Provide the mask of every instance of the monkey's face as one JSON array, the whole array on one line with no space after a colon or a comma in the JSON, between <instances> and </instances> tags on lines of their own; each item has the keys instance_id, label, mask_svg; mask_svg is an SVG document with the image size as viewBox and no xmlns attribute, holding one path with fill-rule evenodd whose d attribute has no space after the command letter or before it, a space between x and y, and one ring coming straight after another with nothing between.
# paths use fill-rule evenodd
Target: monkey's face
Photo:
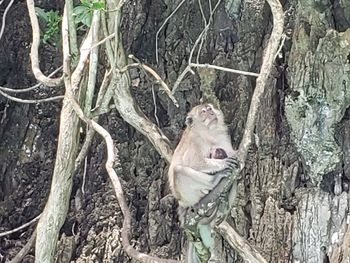
<instances>
[{"instance_id":1,"label":"monkey's face","mask_svg":"<svg viewBox=\"0 0 350 263\"><path fill-rule=\"evenodd\" d=\"M218 123L218 117L217 110L215 110L211 104L205 104L207 105L203 105L200 110L199 113L200 118L204 124L208 127L210 127Z\"/></svg>"},{"instance_id":2,"label":"monkey's face","mask_svg":"<svg viewBox=\"0 0 350 263\"><path fill-rule=\"evenodd\" d=\"M223 116L221 111L217 109L214 108L212 104L204 104L202 105L196 106L189 114L187 118L187 123L191 125L195 124L196 125L204 126L210 129L214 128L219 124L220 126L223 122Z\"/></svg>"}]
</instances>

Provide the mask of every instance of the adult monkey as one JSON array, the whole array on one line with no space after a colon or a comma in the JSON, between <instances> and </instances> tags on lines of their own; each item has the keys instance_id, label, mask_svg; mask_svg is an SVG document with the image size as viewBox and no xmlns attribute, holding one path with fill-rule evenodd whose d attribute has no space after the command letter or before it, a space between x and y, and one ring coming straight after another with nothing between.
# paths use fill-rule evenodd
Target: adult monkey
<instances>
[{"instance_id":1,"label":"adult monkey","mask_svg":"<svg viewBox=\"0 0 350 263\"><path fill-rule=\"evenodd\" d=\"M228 176L232 170L238 166L238 162L231 144L231 140L227 130L222 111L214 108L212 104L203 104L195 107L188 114L186 120L187 127L183 134L179 143L174 152L168 174L170 187L175 197L179 203L179 210L180 220L182 220L183 212L188 208L196 204L218 184L222 178ZM206 239L211 241L203 244L208 247L211 254L209 262L220 262L217 258L215 246L210 237L212 230L209 221L201 227L202 231L200 230L203 241ZM198 258L195 254L190 244L188 256L188 262L199 262ZM207 238L203 238L204 234Z\"/></svg>"}]
</instances>

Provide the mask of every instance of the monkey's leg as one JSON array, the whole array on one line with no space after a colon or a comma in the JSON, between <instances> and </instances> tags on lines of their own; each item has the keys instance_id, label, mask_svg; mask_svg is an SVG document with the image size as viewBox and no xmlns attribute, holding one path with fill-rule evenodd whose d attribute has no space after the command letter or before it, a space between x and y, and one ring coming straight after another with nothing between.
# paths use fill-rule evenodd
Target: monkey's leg
<instances>
[{"instance_id":1,"label":"monkey's leg","mask_svg":"<svg viewBox=\"0 0 350 263\"><path fill-rule=\"evenodd\" d=\"M212 175L197 171L189 167L182 166L178 165L174 167L175 179L175 185L176 191L180 193L181 196L179 201L180 205L186 207L191 206L199 202L199 200L207 194L211 190L215 187L214 181L215 183L217 175Z\"/></svg>"}]
</instances>

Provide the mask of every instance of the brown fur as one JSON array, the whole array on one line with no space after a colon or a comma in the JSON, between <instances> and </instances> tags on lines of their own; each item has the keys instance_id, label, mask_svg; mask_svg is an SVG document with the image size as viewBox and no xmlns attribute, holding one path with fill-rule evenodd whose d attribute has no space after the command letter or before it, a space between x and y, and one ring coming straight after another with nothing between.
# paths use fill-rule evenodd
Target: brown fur
<instances>
[{"instance_id":1,"label":"brown fur","mask_svg":"<svg viewBox=\"0 0 350 263\"><path fill-rule=\"evenodd\" d=\"M229 135L224 120L223 114L220 110L216 109L210 104L203 104L195 107L190 111L187 117L187 127L183 134L181 139L174 153L168 174L170 187L174 195L178 200L180 206L187 207L195 204L206 194L215 187L222 177L218 178L216 173L227 168L227 164L226 159L212 157L212 152L216 153L217 149L224 152L226 157L232 157L234 153Z\"/></svg>"}]
</instances>

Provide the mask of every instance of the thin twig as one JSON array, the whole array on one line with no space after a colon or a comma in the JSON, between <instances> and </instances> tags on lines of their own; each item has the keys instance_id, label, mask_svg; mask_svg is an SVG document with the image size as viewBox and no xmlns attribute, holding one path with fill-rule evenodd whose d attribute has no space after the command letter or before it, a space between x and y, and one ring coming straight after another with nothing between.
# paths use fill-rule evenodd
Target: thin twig
<instances>
[{"instance_id":1,"label":"thin twig","mask_svg":"<svg viewBox=\"0 0 350 263\"><path fill-rule=\"evenodd\" d=\"M183 4L186 0L182 0L177 6L174 10L165 20L161 26L158 30L156 34L155 46L156 52L156 61L158 65L158 37L160 32L166 24L170 19L178 10Z\"/></svg>"},{"instance_id":2,"label":"thin twig","mask_svg":"<svg viewBox=\"0 0 350 263\"><path fill-rule=\"evenodd\" d=\"M207 23L203 8L201 2L201 0L198 0L198 3L201 14L203 19L204 24L204 28L207 24Z\"/></svg>"},{"instance_id":3,"label":"thin twig","mask_svg":"<svg viewBox=\"0 0 350 263\"><path fill-rule=\"evenodd\" d=\"M159 120L157 114L157 105L155 93L154 86L152 83L151 88L153 101L154 107L154 116L156 120L158 126L160 126Z\"/></svg>"},{"instance_id":4,"label":"thin twig","mask_svg":"<svg viewBox=\"0 0 350 263\"><path fill-rule=\"evenodd\" d=\"M32 42L30 55L32 67L32 70L36 79L41 82L47 86L51 87L58 86L62 84L63 84L63 78L50 78L45 76L40 69L39 62L39 51L38 53L40 42L40 30L38 20L35 11L34 1L32 0L27 0L27 6L29 14L32 30Z\"/></svg>"},{"instance_id":5,"label":"thin twig","mask_svg":"<svg viewBox=\"0 0 350 263\"><path fill-rule=\"evenodd\" d=\"M1 95L13 101L21 103L28 103L33 104L47 102L56 100L60 100L64 98L64 96L56 96L48 98L43 99L31 100L22 99L11 96L7 94L0 90L0 95Z\"/></svg>"},{"instance_id":6,"label":"thin twig","mask_svg":"<svg viewBox=\"0 0 350 263\"><path fill-rule=\"evenodd\" d=\"M31 225L37 221L38 221L41 215L40 213L39 215L30 221L14 229L10 230L0 233L0 237L1 237L12 234L13 233L17 232Z\"/></svg>"},{"instance_id":7,"label":"thin twig","mask_svg":"<svg viewBox=\"0 0 350 263\"><path fill-rule=\"evenodd\" d=\"M37 230L35 229L32 234L30 238L27 242L26 244L19 252L9 263L20 263L29 252L30 250L33 246L35 242L36 236L36 232Z\"/></svg>"},{"instance_id":8,"label":"thin twig","mask_svg":"<svg viewBox=\"0 0 350 263\"><path fill-rule=\"evenodd\" d=\"M23 93L28 92L37 88L44 85L42 83L38 83L33 86L27 88L19 89L15 89L11 88L3 87L0 86L0 90L5 91L3 92L14 93ZM61 66L48 75L48 77L51 77L56 74L56 73L62 69L62 66Z\"/></svg>"},{"instance_id":9,"label":"thin twig","mask_svg":"<svg viewBox=\"0 0 350 263\"><path fill-rule=\"evenodd\" d=\"M95 131L89 127L86 134L85 140L75 161L75 170L76 172L82 163L84 159L85 161L88 152L90 148L92 141L93 138L95 134ZM97 121L96 119L95 121Z\"/></svg>"},{"instance_id":10,"label":"thin twig","mask_svg":"<svg viewBox=\"0 0 350 263\"><path fill-rule=\"evenodd\" d=\"M9 10L14 2L14 0L11 0L4 11L2 19L2 23L0 33L0 41L3 35L6 23L6 20L7 14Z\"/></svg>"},{"instance_id":11,"label":"thin twig","mask_svg":"<svg viewBox=\"0 0 350 263\"><path fill-rule=\"evenodd\" d=\"M193 75L195 74L190 66L188 65L182 72L179 76L175 82L173 86L172 93L173 94L175 94L176 91L181 82L187 73L189 73L189 72L193 74Z\"/></svg>"},{"instance_id":12,"label":"thin twig","mask_svg":"<svg viewBox=\"0 0 350 263\"><path fill-rule=\"evenodd\" d=\"M117 34L113 33L111 34L100 41L92 46L90 49L92 50L93 49L96 47L97 47L102 44L109 40L114 38L116 35Z\"/></svg>"},{"instance_id":13,"label":"thin twig","mask_svg":"<svg viewBox=\"0 0 350 263\"><path fill-rule=\"evenodd\" d=\"M111 42L109 36L113 35L113 37L117 37L116 32L113 32L113 33L109 35L108 28L107 29L106 15L103 11L101 14L101 19L103 35L104 35L106 43L105 48L106 46L106 54L110 63L111 67L114 68L115 62L114 52L111 46Z\"/></svg>"},{"instance_id":14,"label":"thin twig","mask_svg":"<svg viewBox=\"0 0 350 263\"><path fill-rule=\"evenodd\" d=\"M245 262L254 263L268 263L255 248L251 245L242 237L238 234L234 228L230 226L228 222L224 221L223 221L217 229L219 232L239 254L241 258L245 260Z\"/></svg>"},{"instance_id":15,"label":"thin twig","mask_svg":"<svg viewBox=\"0 0 350 263\"><path fill-rule=\"evenodd\" d=\"M248 76L258 77L259 75L260 74L256 73L244 71L233 69L228 68L214 65L208 64L203 64L191 63L188 65L192 67L203 68L209 68L224 71L237 74Z\"/></svg>"},{"instance_id":16,"label":"thin twig","mask_svg":"<svg viewBox=\"0 0 350 263\"><path fill-rule=\"evenodd\" d=\"M203 44L210 26L213 19L213 14L214 16L215 11L218 7L221 2L221 0L218 0L213 10L212 9L211 4L211 0L209 0L209 5L210 13L208 21L204 29L203 30L203 34L201 38L200 39L200 43L198 49L196 60L197 63L199 63L199 59ZM192 60L188 60L191 62L192 62Z\"/></svg>"},{"instance_id":17,"label":"thin twig","mask_svg":"<svg viewBox=\"0 0 350 263\"><path fill-rule=\"evenodd\" d=\"M218 0L218 1L215 6L213 10L210 12L210 16L209 17L208 22L205 27L202 31L201 33L196 40L194 45L190 53L190 55L188 61L189 65L192 61L192 58L195 50L199 42L201 42L200 46L198 50L198 53L200 53L203 40L205 38L207 31L208 31L211 24L210 21L211 21L213 16L221 1L222 0Z\"/></svg>"},{"instance_id":18,"label":"thin twig","mask_svg":"<svg viewBox=\"0 0 350 263\"><path fill-rule=\"evenodd\" d=\"M273 27L270 38L266 47L264 50L264 54L260 72L259 76L256 81L256 87L253 94L248 114L245 128L242 140L239 147L239 155L241 159L245 161L247 157L249 147L252 141L252 139L260 106L260 100L263 93L264 93L268 78L270 75L271 71L274 61L275 55L278 49L280 41L282 36L284 23L283 10L279 0L266 0L270 6L273 17Z\"/></svg>"},{"instance_id":19,"label":"thin twig","mask_svg":"<svg viewBox=\"0 0 350 263\"><path fill-rule=\"evenodd\" d=\"M82 187L81 185L82 194L85 194L85 184L86 180L87 168L87 157L85 157L84 170L83 174L83 178Z\"/></svg>"},{"instance_id":20,"label":"thin twig","mask_svg":"<svg viewBox=\"0 0 350 263\"><path fill-rule=\"evenodd\" d=\"M130 64L122 68L119 72L123 72L130 68L135 67L140 67L149 73L156 79L156 83L159 83L162 87L165 92L168 96L173 102L176 107L179 107L179 105L176 99L173 95L169 87L168 86L158 74L150 67L140 62L139 61L135 56L131 55L128 56L133 59L138 61L138 63L136 63Z\"/></svg>"},{"instance_id":21,"label":"thin twig","mask_svg":"<svg viewBox=\"0 0 350 263\"><path fill-rule=\"evenodd\" d=\"M75 24L74 19L68 19L69 42L70 48L70 55L72 59L72 66L73 68L76 64L76 63L78 56L78 44L77 37L76 28ZM67 7L67 14L69 18L73 18L73 13L74 5L73 0L66 0L65 3L65 4Z\"/></svg>"},{"instance_id":22,"label":"thin twig","mask_svg":"<svg viewBox=\"0 0 350 263\"><path fill-rule=\"evenodd\" d=\"M196 61L199 66L199 57L206 34L209 29L212 18L221 1L222 0L218 0L213 10L212 10L211 6L211 2L209 0L210 8L210 15L207 23L204 16L203 18L205 21L205 26L204 28L197 38L190 52L190 54L188 60L188 65L185 69L179 76L175 82L172 90L172 94L175 94L176 91L181 82L187 73L190 72L194 74L191 68L192 60L192 58L198 44L199 44ZM201 7L202 7L200 1L199 4L201 11L203 17L204 13Z\"/></svg>"},{"instance_id":23,"label":"thin twig","mask_svg":"<svg viewBox=\"0 0 350 263\"><path fill-rule=\"evenodd\" d=\"M274 61L275 60L281 51L284 45L285 41L287 37L286 34L282 34L282 39L281 39L279 47L274 57Z\"/></svg>"},{"instance_id":24,"label":"thin twig","mask_svg":"<svg viewBox=\"0 0 350 263\"><path fill-rule=\"evenodd\" d=\"M230 69L230 68L207 64L189 63L189 64L182 73L181 73L176 81L173 86L172 93L173 94L175 93L178 87L185 76L188 72L191 72L193 75L192 67L203 68L209 68L237 74L248 76L258 77L259 75L260 74L256 73L244 71L234 69Z\"/></svg>"}]
</instances>

